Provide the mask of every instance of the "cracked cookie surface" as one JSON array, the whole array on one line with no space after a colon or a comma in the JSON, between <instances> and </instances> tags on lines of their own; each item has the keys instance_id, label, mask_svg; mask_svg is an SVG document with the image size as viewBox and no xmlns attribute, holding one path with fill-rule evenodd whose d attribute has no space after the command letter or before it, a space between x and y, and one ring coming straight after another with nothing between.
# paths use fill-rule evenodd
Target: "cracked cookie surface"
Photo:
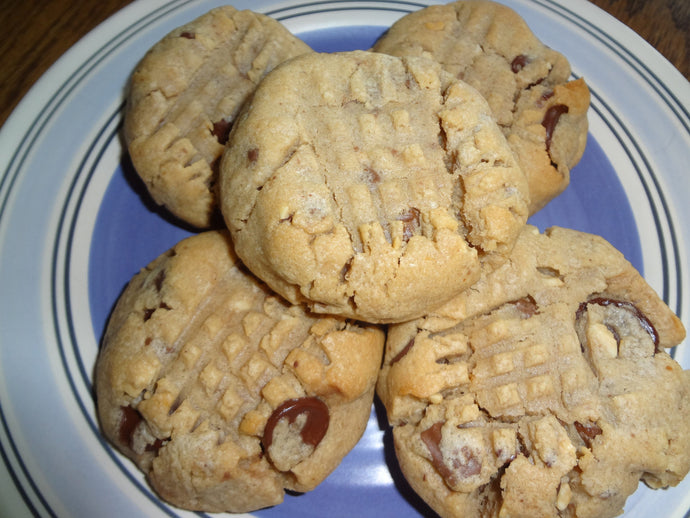
<instances>
[{"instance_id":1,"label":"cracked cookie surface","mask_svg":"<svg viewBox=\"0 0 690 518\"><path fill-rule=\"evenodd\" d=\"M233 253L228 232L210 231L185 239L134 276L119 299L108 324L95 370L95 387L100 421L104 435L145 473L150 484L161 498L181 508L209 512L246 512L281 503L285 489L302 492L316 487L340 462L362 435L370 416L376 378L380 365L384 339L382 330L331 317L317 317L285 302L245 270Z\"/></svg>"},{"instance_id":2,"label":"cracked cookie surface","mask_svg":"<svg viewBox=\"0 0 690 518\"><path fill-rule=\"evenodd\" d=\"M664 349L677 345L686 337L682 324L626 259L601 237L556 227L540 234L535 227L526 226L507 262L483 276L471 289L423 319L389 327L384 363L377 387L393 430L395 451L408 482L443 517L500 516L606 517L621 514L627 497L635 491L641 479L653 489L678 484L690 469L690 371L684 371Z\"/></svg>"},{"instance_id":3,"label":"cracked cookie surface","mask_svg":"<svg viewBox=\"0 0 690 518\"><path fill-rule=\"evenodd\" d=\"M310 53L284 63L266 76L234 127L222 161L220 178L222 211L239 255L253 272L290 301L307 304L316 312L331 313L378 323L401 321L416 317L449 299L477 279L481 262L487 257L501 257L509 251L527 218L527 182L484 99L473 88L448 76L434 61L357 51L333 54Z\"/></svg>"},{"instance_id":4,"label":"cracked cookie surface","mask_svg":"<svg viewBox=\"0 0 690 518\"><path fill-rule=\"evenodd\" d=\"M374 51L400 56L424 56L438 61L448 72L472 85L485 97L528 178L530 191L530 213L535 213L566 188L570 180L570 171L579 161L585 149L588 128L587 113L590 95L584 79L570 80L570 64L563 55L541 43L518 13L503 5L485 0L461 0L444 5L433 5L406 15L397 21L373 46Z\"/></svg>"},{"instance_id":5,"label":"cracked cookie surface","mask_svg":"<svg viewBox=\"0 0 690 518\"><path fill-rule=\"evenodd\" d=\"M220 221L216 191L218 162L235 118L243 103L267 71L289 58L312 50L278 22L265 15L246 10L240 12L231 6L223 5L174 30L153 46L136 67L130 80L125 117L125 138L134 167L157 204L164 206L178 218L197 228L208 228Z\"/></svg>"}]
</instances>

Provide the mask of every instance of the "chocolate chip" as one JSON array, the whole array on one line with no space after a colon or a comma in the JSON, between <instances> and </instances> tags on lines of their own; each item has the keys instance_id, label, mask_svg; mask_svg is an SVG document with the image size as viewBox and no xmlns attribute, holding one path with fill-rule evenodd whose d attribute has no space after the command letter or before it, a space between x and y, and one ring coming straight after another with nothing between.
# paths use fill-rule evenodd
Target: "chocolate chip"
<instances>
[{"instance_id":1,"label":"chocolate chip","mask_svg":"<svg viewBox=\"0 0 690 518\"><path fill-rule=\"evenodd\" d=\"M406 242L415 234L416 230L420 225L420 211L416 208L410 207L407 211L398 216L396 219L403 222L403 240Z\"/></svg>"},{"instance_id":2,"label":"chocolate chip","mask_svg":"<svg viewBox=\"0 0 690 518\"><path fill-rule=\"evenodd\" d=\"M546 131L546 135L545 140L547 152L550 150L553 133L561 115L568 113L569 109L567 105L561 104L557 104L548 108L542 121L542 125Z\"/></svg>"},{"instance_id":3,"label":"chocolate chip","mask_svg":"<svg viewBox=\"0 0 690 518\"><path fill-rule=\"evenodd\" d=\"M153 443L149 444L146 445L145 450L145 451L150 452L156 452L161 448L164 443L164 441L160 439L156 439Z\"/></svg>"},{"instance_id":4,"label":"chocolate chip","mask_svg":"<svg viewBox=\"0 0 690 518\"><path fill-rule=\"evenodd\" d=\"M345 283L347 282L349 273L352 267L352 262L353 264L354 257L350 257L343 266L340 273L340 281L341 283Z\"/></svg>"},{"instance_id":5,"label":"chocolate chip","mask_svg":"<svg viewBox=\"0 0 690 518\"><path fill-rule=\"evenodd\" d=\"M143 418L139 412L130 406L120 406L121 416L118 432L120 443L131 449L134 449L134 436L138 427L143 420ZM157 437L153 442L145 445L144 451L149 452L157 452L164 443L165 442Z\"/></svg>"},{"instance_id":6,"label":"chocolate chip","mask_svg":"<svg viewBox=\"0 0 690 518\"><path fill-rule=\"evenodd\" d=\"M465 445L454 451L454 456L450 459L451 467L449 467L444 458L440 446L443 423L437 422L429 428L421 432L420 436L432 457L432 463L438 472L450 486L456 485L458 481L458 476L462 479L466 479L481 473L482 464L481 460L471 448Z\"/></svg>"},{"instance_id":7,"label":"chocolate chip","mask_svg":"<svg viewBox=\"0 0 690 518\"><path fill-rule=\"evenodd\" d=\"M159 271L154 280L154 284L157 292L160 292L164 283L166 276L166 272L164 269Z\"/></svg>"},{"instance_id":8,"label":"chocolate chip","mask_svg":"<svg viewBox=\"0 0 690 518\"><path fill-rule=\"evenodd\" d=\"M444 462L443 455L440 448L440 444L442 436L441 432L443 424L442 422L437 422L429 428L421 432L420 436L423 442L426 446L432 458L432 464L441 476L452 485L456 482L452 472Z\"/></svg>"},{"instance_id":9,"label":"chocolate chip","mask_svg":"<svg viewBox=\"0 0 690 518\"><path fill-rule=\"evenodd\" d=\"M247 153L247 158L251 164L255 164L259 157L259 149L257 148L251 148Z\"/></svg>"},{"instance_id":10,"label":"chocolate chip","mask_svg":"<svg viewBox=\"0 0 690 518\"><path fill-rule=\"evenodd\" d=\"M522 298L511 302L520 313L522 314L523 318L528 318L533 316L538 313L538 306L536 302L532 296L528 295Z\"/></svg>"},{"instance_id":11,"label":"chocolate chip","mask_svg":"<svg viewBox=\"0 0 690 518\"><path fill-rule=\"evenodd\" d=\"M462 478L468 478L480 474L482 465L481 461L475 454L473 450L466 446L462 446L460 449L460 455L453 459L452 463L454 468L455 468Z\"/></svg>"},{"instance_id":12,"label":"chocolate chip","mask_svg":"<svg viewBox=\"0 0 690 518\"><path fill-rule=\"evenodd\" d=\"M226 144L228 140L230 132L232 128L232 123L224 119L218 121L213 123L213 128L212 133L216 138L218 142L222 145Z\"/></svg>"},{"instance_id":13,"label":"chocolate chip","mask_svg":"<svg viewBox=\"0 0 690 518\"><path fill-rule=\"evenodd\" d=\"M161 302L160 302L157 308L145 308L144 310L144 314L143 318L144 322L148 321L152 316L153 314L157 309L172 310L172 309L168 304L163 301Z\"/></svg>"},{"instance_id":14,"label":"chocolate chip","mask_svg":"<svg viewBox=\"0 0 690 518\"><path fill-rule=\"evenodd\" d=\"M287 400L274 410L267 422L265 427L262 442L264 450L268 450L273 441L273 431L280 420L284 419L288 419L290 423L294 423L298 416L305 414L307 419L300 433L301 438L304 443L316 447L320 443L328 430L330 417L327 405L322 401L315 397L305 397Z\"/></svg>"},{"instance_id":15,"label":"chocolate chip","mask_svg":"<svg viewBox=\"0 0 690 518\"><path fill-rule=\"evenodd\" d=\"M511 68L512 72L517 73L523 69L530 61L526 55L517 55L511 63Z\"/></svg>"},{"instance_id":16,"label":"chocolate chip","mask_svg":"<svg viewBox=\"0 0 690 518\"><path fill-rule=\"evenodd\" d=\"M180 37L187 39L195 39L195 33L185 31L180 34Z\"/></svg>"},{"instance_id":17,"label":"chocolate chip","mask_svg":"<svg viewBox=\"0 0 690 518\"><path fill-rule=\"evenodd\" d=\"M175 400L170 407L168 411L168 416L172 416L173 413L180 407L184 400L184 398L180 396L178 396Z\"/></svg>"},{"instance_id":18,"label":"chocolate chip","mask_svg":"<svg viewBox=\"0 0 690 518\"><path fill-rule=\"evenodd\" d=\"M414 336L399 353L391 360L390 365L392 365L396 363L402 359L411 349L414 344L415 340Z\"/></svg>"},{"instance_id":19,"label":"chocolate chip","mask_svg":"<svg viewBox=\"0 0 690 518\"><path fill-rule=\"evenodd\" d=\"M576 320L580 320L587 309L587 305L594 304L599 305L604 307L611 306L625 310L632 314L637 320L642 328L648 333L653 342L655 354L660 352L659 340L659 336L654 326L648 318L635 305L630 302L604 297L595 297L580 304L576 312ZM614 336L619 344L620 342L620 337L617 331L613 330ZM611 330L611 326L606 326Z\"/></svg>"},{"instance_id":20,"label":"chocolate chip","mask_svg":"<svg viewBox=\"0 0 690 518\"><path fill-rule=\"evenodd\" d=\"M381 178L379 174L373 169L368 167L363 172L363 181L368 184L373 185L380 183Z\"/></svg>"},{"instance_id":21,"label":"chocolate chip","mask_svg":"<svg viewBox=\"0 0 690 518\"><path fill-rule=\"evenodd\" d=\"M601 428L597 424L593 423L584 424L579 422L575 422L574 425L579 435L583 440L587 446L587 447L591 449L592 443L595 438L603 432Z\"/></svg>"},{"instance_id":22,"label":"chocolate chip","mask_svg":"<svg viewBox=\"0 0 690 518\"><path fill-rule=\"evenodd\" d=\"M539 103L541 103L545 102L552 97L553 97L554 93L554 91L552 90L548 90L542 94L539 99Z\"/></svg>"},{"instance_id":23,"label":"chocolate chip","mask_svg":"<svg viewBox=\"0 0 690 518\"><path fill-rule=\"evenodd\" d=\"M142 420L141 414L135 409L130 406L124 406L120 407L121 413L120 423L118 433L120 442L132 449L133 436L136 429Z\"/></svg>"}]
</instances>

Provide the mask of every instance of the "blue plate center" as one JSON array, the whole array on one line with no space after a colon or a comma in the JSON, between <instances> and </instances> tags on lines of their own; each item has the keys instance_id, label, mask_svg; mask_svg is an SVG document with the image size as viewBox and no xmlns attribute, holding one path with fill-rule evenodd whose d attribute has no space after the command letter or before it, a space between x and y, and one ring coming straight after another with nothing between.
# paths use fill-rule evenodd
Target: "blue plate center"
<instances>
[{"instance_id":1,"label":"blue plate center","mask_svg":"<svg viewBox=\"0 0 690 518\"><path fill-rule=\"evenodd\" d=\"M153 203L126 157L113 174L103 199L92 236L88 275L90 304L95 335L101 337L116 300L132 276L163 252L192 233ZM423 514L427 513L426 508L411 492L398 473L394 473L392 484L387 476L374 477L395 468L389 434L384 425L378 426L374 415L362 442L346 458L336 472L313 492L303 496L288 496L282 505L255 514L263 516L322 516L327 508L329 516L356 516L361 509L367 515L380 512L387 515L393 510L415 509ZM631 207L615 171L598 143L590 135L583 159L572 172L570 187L529 221L543 230L551 226L562 226L600 235L613 244L641 271L642 267L641 246ZM385 28L372 26L360 26L320 30L299 34L315 50L330 52L369 48ZM304 497L322 505L305 506Z\"/></svg>"}]
</instances>

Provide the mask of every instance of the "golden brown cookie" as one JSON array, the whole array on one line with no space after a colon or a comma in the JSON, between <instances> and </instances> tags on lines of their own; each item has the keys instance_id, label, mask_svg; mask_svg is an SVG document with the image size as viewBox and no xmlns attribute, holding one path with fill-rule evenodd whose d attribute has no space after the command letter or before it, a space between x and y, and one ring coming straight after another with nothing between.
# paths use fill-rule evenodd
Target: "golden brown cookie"
<instances>
[{"instance_id":1,"label":"golden brown cookie","mask_svg":"<svg viewBox=\"0 0 690 518\"><path fill-rule=\"evenodd\" d=\"M470 86L449 76L436 62L420 58L400 58L369 52L357 51L332 54L308 53L280 65L264 78L233 129L222 163L220 180L222 209L239 256L256 275L293 303L306 303L316 312L336 314L372 322L393 322L418 317L471 285L478 277L480 263L488 256L506 255L527 219L527 186L525 178L483 98Z\"/></svg>"},{"instance_id":2,"label":"golden brown cookie","mask_svg":"<svg viewBox=\"0 0 690 518\"><path fill-rule=\"evenodd\" d=\"M563 55L541 43L521 17L510 8L487 0L460 0L443 5L433 5L407 15L398 20L374 45L373 50L399 56L424 56L438 61L447 71L476 88L486 99L528 178L531 198L530 213L535 213L566 188L570 180L570 171L579 161L585 149L588 126L589 91L583 79L570 81L570 64Z\"/></svg>"},{"instance_id":3,"label":"golden brown cookie","mask_svg":"<svg viewBox=\"0 0 690 518\"><path fill-rule=\"evenodd\" d=\"M330 317L316 317L276 296L244 269L232 251L227 232L210 231L183 240L136 275L123 292L110 319L96 366L95 384L99 416L104 434L118 449L136 463L160 497L181 508L213 512L245 512L281 503L285 489L302 492L311 490L331 472L361 437L369 418L384 340L382 330Z\"/></svg>"},{"instance_id":4,"label":"golden brown cookie","mask_svg":"<svg viewBox=\"0 0 690 518\"><path fill-rule=\"evenodd\" d=\"M309 47L293 35L277 21L263 14L237 10L230 5L212 10L191 22L175 29L152 47L133 72L128 92L124 134L134 167L155 201L187 223L199 228L209 228L219 216L215 189L217 174L217 164L238 111L265 73L287 58L311 51Z\"/></svg>"},{"instance_id":5,"label":"golden brown cookie","mask_svg":"<svg viewBox=\"0 0 690 518\"><path fill-rule=\"evenodd\" d=\"M384 363L377 388L393 428L395 450L406 478L423 499L443 517L563 516L608 517L621 513L627 497L635 491L640 480L654 488L678 484L690 467L690 371L685 371L664 350L680 343L686 334L682 324L624 257L601 237L556 227L542 234L529 225L522 233L508 261L493 271L485 271L477 284L428 317L389 327Z\"/></svg>"}]
</instances>

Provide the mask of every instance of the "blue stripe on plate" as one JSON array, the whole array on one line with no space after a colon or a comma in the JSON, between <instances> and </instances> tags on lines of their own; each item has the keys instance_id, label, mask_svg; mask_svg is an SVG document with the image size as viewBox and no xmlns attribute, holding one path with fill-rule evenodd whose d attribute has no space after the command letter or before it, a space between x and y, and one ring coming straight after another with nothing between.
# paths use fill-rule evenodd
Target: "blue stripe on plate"
<instances>
[{"instance_id":1,"label":"blue stripe on plate","mask_svg":"<svg viewBox=\"0 0 690 518\"><path fill-rule=\"evenodd\" d=\"M194 0L185 0L174 5L169 4L154 11L148 16L125 28L94 52L91 57L78 67L55 91L45 105L45 109L32 121L21 140L21 144L14 152L0 180L0 218L1 220L16 182L25 169L24 164L34 148L49 120L55 116L79 84L100 64L124 41L131 35L151 23L164 17ZM9 442L11 451L18 468L27 480L30 488L49 516L57 516L41 492L22 459L11 433L0 405L0 417ZM26 488L19 481L19 477L7 453L3 448L2 453L3 460L18 491L27 506L35 516L43 515L35 506ZM88 417L84 410L82 402L77 398L84 414ZM70 384L74 383L68 373Z\"/></svg>"},{"instance_id":2,"label":"blue stripe on plate","mask_svg":"<svg viewBox=\"0 0 690 518\"><path fill-rule=\"evenodd\" d=\"M5 415L0 404L0 420L3 429L7 437L12 454L12 460L8 454L2 442L0 442L0 455L5 465L8 469L10 476L22 499L33 516L40 516L39 511L34 504L30 496L21 482L16 471L12 467L11 461L14 460L19 464L19 470L25 474L31 489L38 499L41 505L46 509L50 516L56 516L52 511L42 494L29 474L25 466L14 441L11 436Z\"/></svg>"}]
</instances>

